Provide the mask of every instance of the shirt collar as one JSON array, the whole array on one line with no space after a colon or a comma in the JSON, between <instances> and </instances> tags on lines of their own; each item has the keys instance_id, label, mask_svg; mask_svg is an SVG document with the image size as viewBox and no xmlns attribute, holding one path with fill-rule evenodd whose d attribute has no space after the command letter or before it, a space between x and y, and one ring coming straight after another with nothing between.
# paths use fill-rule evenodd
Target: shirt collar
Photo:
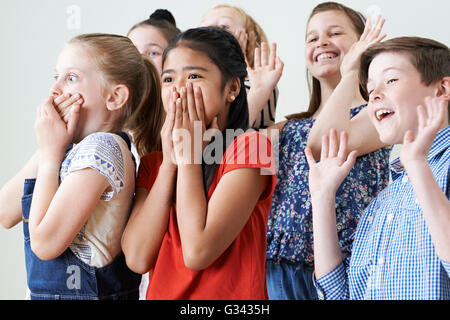
<instances>
[{"instance_id":1,"label":"shirt collar","mask_svg":"<svg viewBox=\"0 0 450 320\"><path fill-rule=\"evenodd\" d=\"M433 158L440 154L440 153L448 148L450 144L450 126L447 127L438 132L434 140L427 158L429 162ZM390 163L390 168L392 180L395 180L404 173L404 168L401 162L399 157Z\"/></svg>"}]
</instances>

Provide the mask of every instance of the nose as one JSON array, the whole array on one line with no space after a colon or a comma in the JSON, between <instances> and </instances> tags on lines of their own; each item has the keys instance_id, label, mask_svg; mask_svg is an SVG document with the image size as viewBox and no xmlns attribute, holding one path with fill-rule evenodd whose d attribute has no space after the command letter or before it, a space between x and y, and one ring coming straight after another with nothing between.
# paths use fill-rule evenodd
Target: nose
<instances>
[{"instance_id":1,"label":"nose","mask_svg":"<svg viewBox=\"0 0 450 320\"><path fill-rule=\"evenodd\" d=\"M382 100L384 97L382 90L379 86L376 86L372 91L369 96L369 101L374 102Z\"/></svg>"},{"instance_id":2,"label":"nose","mask_svg":"<svg viewBox=\"0 0 450 320\"><path fill-rule=\"evenodd\" d=\"M327 36L323 35L319 36L316 43L316 47L321 47L330 45L329 44L329 38Z\"/></svg>"},{"instance_id":3,"label":"nose","mask_svg":"<svg viewBox=\"0 0 450 320\"><path fill-rule=\"evenodd\" d=\"M62 95L62 90L59 84L59 82L58 80L50 87L49 92L51 95L56 96Z\"/></svg>"},{"instance_id":4,"label":"nose","mask_svg":"<svg viewBox=\"0 0 450 320\"><path fill-rule=\"evenodd\" d=\"M182 87L186 87L187 81L182 79L178 79L173 82L173 88L174 86L179 94L180 92Z\"/></svg>"}]
</instances>

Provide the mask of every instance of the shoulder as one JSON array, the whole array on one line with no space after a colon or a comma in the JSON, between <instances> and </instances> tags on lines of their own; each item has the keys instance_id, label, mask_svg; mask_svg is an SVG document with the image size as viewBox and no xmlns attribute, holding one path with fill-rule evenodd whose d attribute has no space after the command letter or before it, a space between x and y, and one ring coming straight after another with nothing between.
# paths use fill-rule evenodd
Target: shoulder
<instances>
[{"instance_id":1,"label":"shoulder","mask_svg":"<svg viewBox=\"0 0 450 320\"><path fill-rule=\"evenodd\" d=\"M93 169L106 178L109 182L113 191L102 199L105 200L111 199L114 195L120 193L124 186L125 176L125 169L124 160L121 148L113 133L96 132L87 136L72 149L64 160L61 169L61 179L63 180L66 176L72 172L88 168Z\"/></svg>"},{"instance_id":2,"label":"shoulder","mask_svg":"<svg viewBox=\"0 0 450 320\"><path fill-rule=\"evenodd\" d=\"M162 152L158 151L154 151L145 155L140 159L141 165L141 166L152 167L156 165L158 165L159 166L162 162L163 158L162 156Z\"/></svg>"},{"instance_id":3,"label":"shoulder","mask_svg":"<svg viewBox=\"0 0 450 320\"><path fill-rule=\"evenodd\" d=\"M223 157L224 174L225 173L235 169L244 168L262 168L270 170L271 173L274 172L274 161L271 141L263 134L257 131L251 131L242 134L235 138L231 144L227 148Z\"/></svg>"},{"instance_id":4,"label":"shoulder","mask_svg":"<svg viewBox=\"0 0 450 320\"><path fill-rule=\"evenodd\" d=\"M148 189L146 190L150 190L156 178L163 159L162 152L156 151L145 155L141 158L136 181L136 187L143 187Z\"/></svg>"}]
</instances>

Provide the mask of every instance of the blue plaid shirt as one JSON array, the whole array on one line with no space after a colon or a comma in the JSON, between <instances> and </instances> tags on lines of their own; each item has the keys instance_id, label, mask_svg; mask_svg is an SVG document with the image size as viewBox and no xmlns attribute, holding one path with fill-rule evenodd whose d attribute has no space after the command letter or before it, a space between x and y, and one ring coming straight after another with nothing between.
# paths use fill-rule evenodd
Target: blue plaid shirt
<instances>
[{"instance_id":1,"label":"blue plaid shirt","mask_svg":"<svg viewBox=\"0 0 450 320\"><path fill-rule=\"evenodd\" d=\"M393 183L379 194L371 203L362 216L355 233L345 249L346 256L341 264L327 275L315 281L319 299L450 299L450 262L440 260L435 251L431 237L411 184L406 173L397 158L391 165L391 171ZM439 185L450 200L449 175L450 153L450 125L437 134L428 156L428 162Z\"/></svg>"}]
</instances>

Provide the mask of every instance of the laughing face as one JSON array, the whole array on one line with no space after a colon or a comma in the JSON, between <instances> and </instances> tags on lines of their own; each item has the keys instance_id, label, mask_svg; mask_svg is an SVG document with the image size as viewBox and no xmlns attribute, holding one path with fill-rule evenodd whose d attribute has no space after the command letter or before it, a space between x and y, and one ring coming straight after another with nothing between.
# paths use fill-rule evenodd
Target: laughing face
<instances>
[{"instance_id":1,"label":"laughing face","mask_svg":"<svg viewBox=\"0 0 450 320\"><path fill-rule=\"evenodd\" d=\"M340 78L340 66L344 56L355 42L359 40L359 36L355 30L350 19L342 12L335 10L331 10L318 13L312 16L308 23L306 38L305 54L307 67L312 76L319 80L331 77L336 77Z\"/></svg>"},{"instance_id":2,"label":"laughing face","mask_svg":"<svg viewBox=\"0 0 450 320\"><path fill-rule=\"evenodd\" d=\"M418 123L416 110L418 105L424 105L425 96L436 96L436 89L434 85L427 86L422 83L420 74L410 61L410 56L406 53L394 52L384 52L379 54L374 58L369 67L368 76L367 89L369 93L369 99L368 110L371 120L378 132L382 142L388 144L402 144L404 135L408 129L417 133Z\"/></svg>"}]
</instances>

